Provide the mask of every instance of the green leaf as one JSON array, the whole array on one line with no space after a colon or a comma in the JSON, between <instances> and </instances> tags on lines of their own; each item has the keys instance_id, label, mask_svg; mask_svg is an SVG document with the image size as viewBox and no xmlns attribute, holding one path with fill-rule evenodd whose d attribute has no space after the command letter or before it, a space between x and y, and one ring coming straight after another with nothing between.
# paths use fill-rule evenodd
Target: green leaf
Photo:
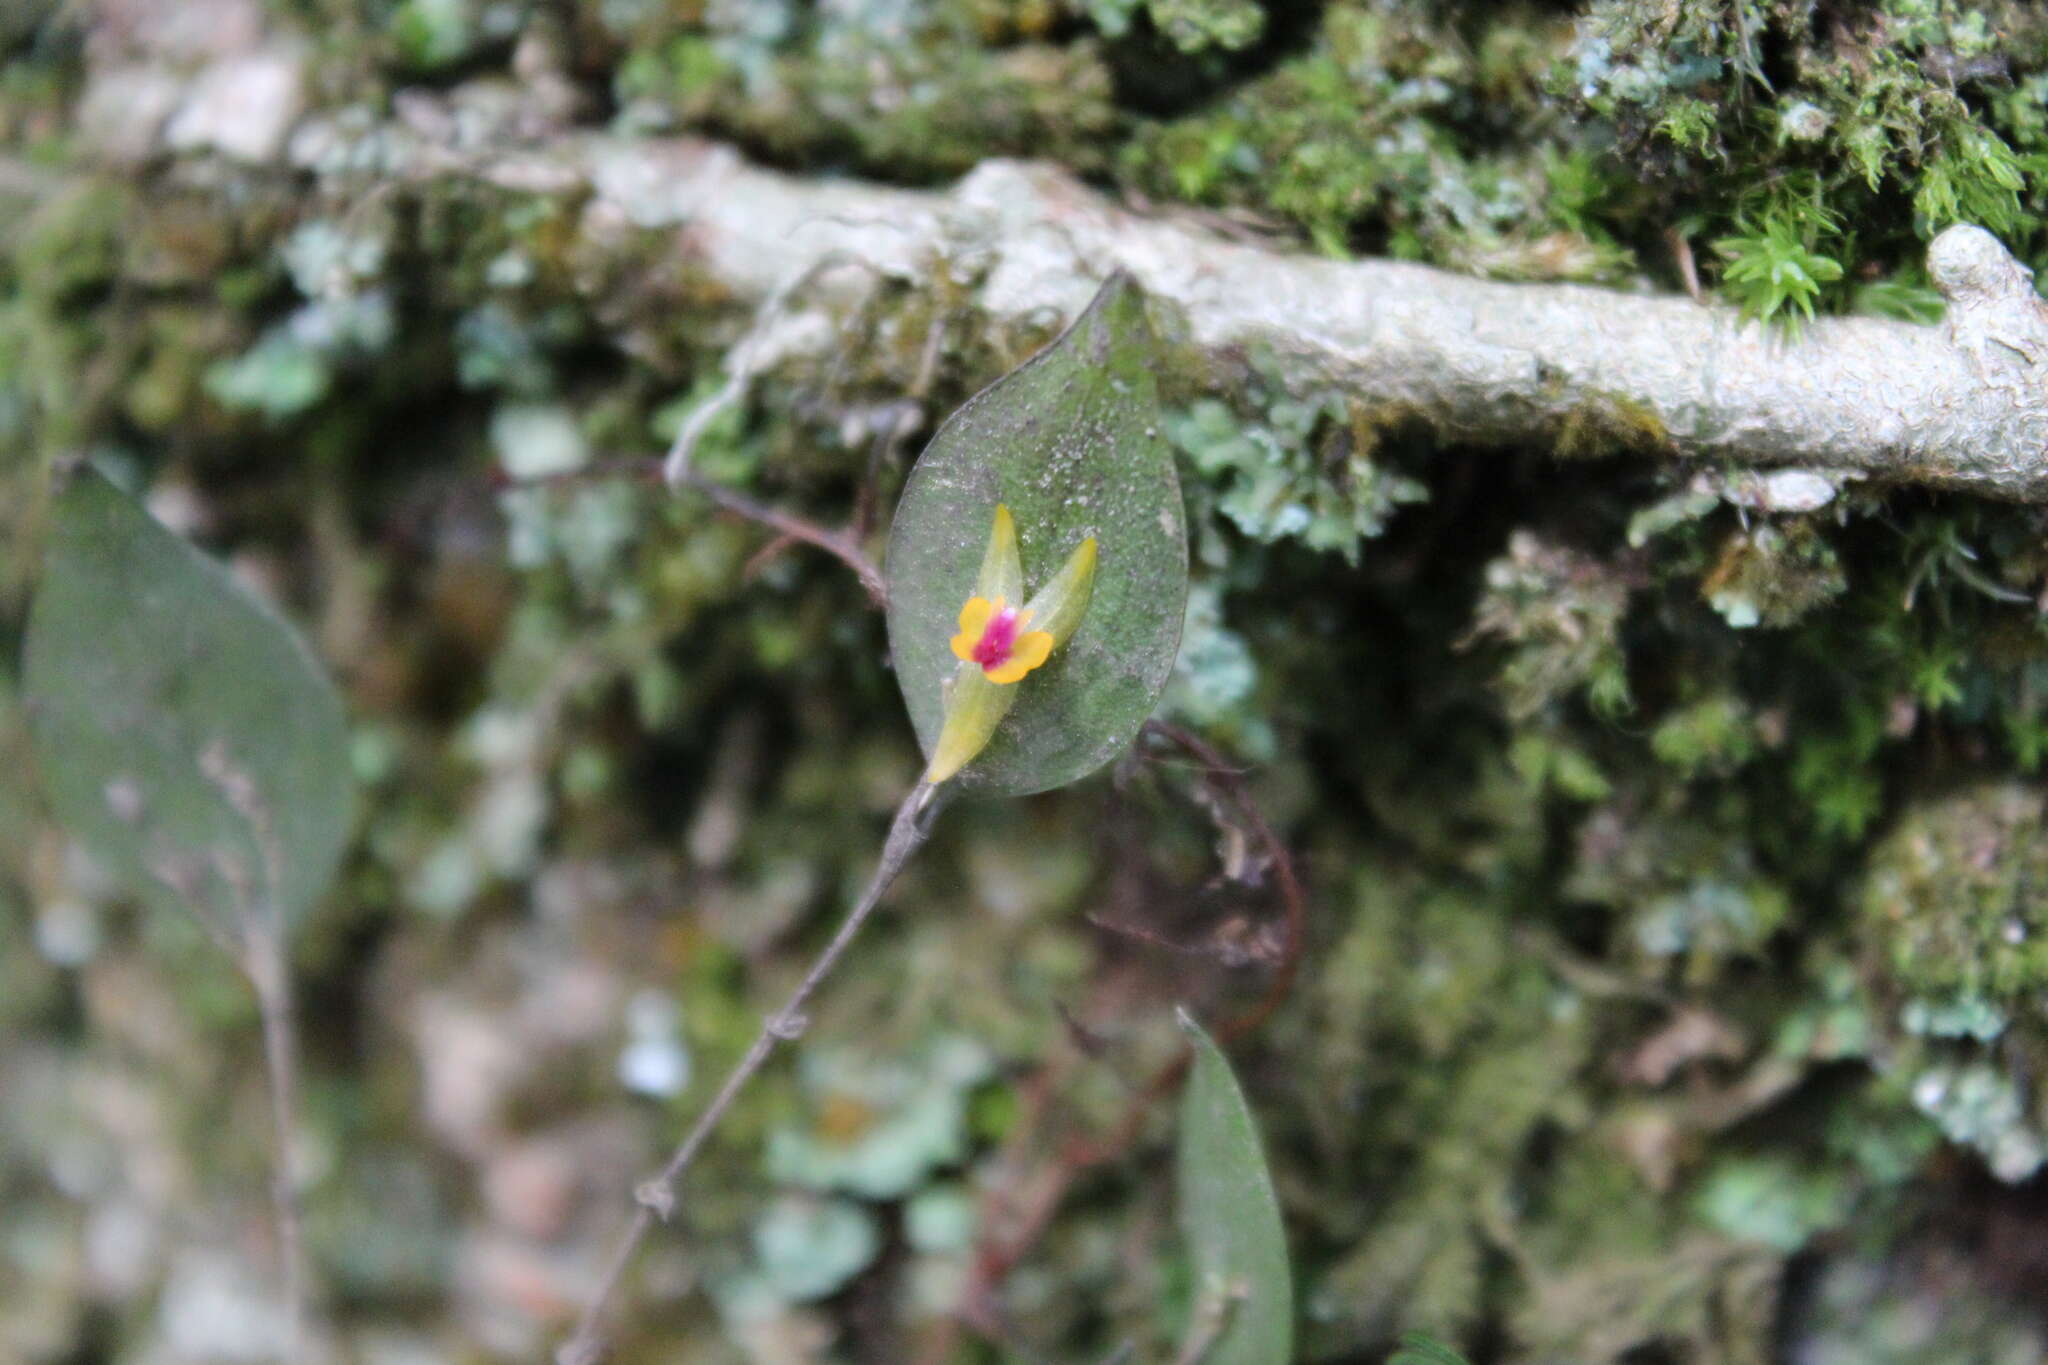
<instances>
[{"instance_id":1,"label":"green leaf","mask_svg":"<svg viewBox=\"0 0 2048 1365\"><path fill-rule=\"evenodd\" d=\"M143 508L92 470L79 470L57 498L44 572L28 625L24 670L30 729L37 759L57 816L131 893L146 903L190 909L224 936L240 936L253 916L271 914L288 923L325 892L347 839L354 798L342 708L336 692L298 635L215 562L154 521Z\"/></svg>"},{"instance_id":2,"label":"green leaf","mask_svg":"<svg viewBox=\"0 0 2048 1365\"><path fill-rule=\"evenodd\" d=\"M973 595L996 507L1005 502L1014 514L1026 584L1054 576L1083 539L1097 537L1099 553L1090 603L1073 636L1029 676L987 748L955 779L967 787L992 794L1020 794L1061 786L1094 771L1129 744L1167 684L1177 652L1188 583L1183 503L1157 404L1154 345L1138 287L1120 274L1109 281L1072 327L1046 350L969 401L940 429L912 471L896 514L888 554L890 643L905 701L925 751L931 753L944 719L944 688L958 664L949 646L961 607Z\"/></svg>"},{"instance_id":3,"label":"green leaf","mask_svg":"<svg viewBox=\"0 0 2048 1365\"><path fill-rule=\"evenodd\" d=\"M1386 1365L1470 1365L1465 1356L1432 1337L1420 1332L1407 1332L1400 1337L1399 1348Z\"/></svg>"},{"instance_id":4,"label":"green leaf","mask_svg":"<svg viewBox=\"0 0 2048 1365\"><path fill-rule=\"evenodd\" d=\"M1181 1022L1192 1038L1194 1060L1182 1104L1178 1159L1180 1217L1191 1250L1198 1297L1221 1291L1238 1297L1221 1335L1201 1358L1205 1365L1272 1365L1292 1359L1293 1294L1284 1230L1254 1122L1224 1054L1185 1013Z\"/></svg>"}]
</instances>

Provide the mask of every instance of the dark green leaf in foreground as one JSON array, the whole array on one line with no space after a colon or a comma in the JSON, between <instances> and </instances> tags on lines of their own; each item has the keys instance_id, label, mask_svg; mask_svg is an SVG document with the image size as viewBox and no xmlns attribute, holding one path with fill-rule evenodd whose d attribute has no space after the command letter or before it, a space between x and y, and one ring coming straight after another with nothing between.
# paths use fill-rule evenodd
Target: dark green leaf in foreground
<instances>
[{"instance_id":1,"label":"dark green leaf in foreground","mask_svg":"<svg viewBox=\"0 0 2048 1365\"><path fill-rule=\"evenodd\" d=\"M58 817L126 888L145 902L189 909L231 935L247 916L273 913L288 922L323 894L348 836L353 797L342 708L335 691L294 629L236 583L222 567L161 525L96 472L80 469L58 496L44 571L31 615L25 651L25 688L37 763Z\"/></svg>"},{"instance_id":2,"label":"dark green leaf in foreground","mask_svg":"<svg viewBox=\"0 0 2048 1365\"><path fill-rule=\"evenodd\" d=\"M1060 786L1092 772L1128 745L1157 702L1175 661L1185 608L1187 569L1183 503L1157 408L1154 345L1138 287L1121 274L1111 279L1072 327L1042 353L969 401L940 429L914 468L896 512L888 558L890 647L913 722L928 755L944 722L943 688L958 664L949 646L962 605L972 594L998 502L1014 513L1027 586L1043 582L1090 535L1098 539L1099 557L1090 605L1076 632L1043 666L1017 684L1019 695L985 750L959 776L963 785L991 793L1018 794Z\"/></svg>"},{"instance_id":3,"label":"dark green leaf in foreground","mask_svg":"<svg viewBox=\"0 0 2048 1365\"><path fill-rule=\"evenodd\" d=\"M1204 1365L1277 1365L1292 1358L1293 1295L1284 1230L1255 1124L1224 1054L1199 1026L1183 1015L1194 1053L1180 1115L1178 1172L1180 1218L1191 1252L1197 1303L1219 1292L1238 1296L1221 1335L1201 1358Z\"/></svg>"},{"instance_id":4,"label":"dark green leaf in foreground","mask_svg":"<svg viewBox=\"0 0 2048 1365\"><path fill-rule=\"evenodd\" d=\"M1389 1359L1386 1365L1470 1365L1460 1352L1421 1332L1406 1332L1400 1339L1399 1348Z\"/></svg>"}]
</instances>

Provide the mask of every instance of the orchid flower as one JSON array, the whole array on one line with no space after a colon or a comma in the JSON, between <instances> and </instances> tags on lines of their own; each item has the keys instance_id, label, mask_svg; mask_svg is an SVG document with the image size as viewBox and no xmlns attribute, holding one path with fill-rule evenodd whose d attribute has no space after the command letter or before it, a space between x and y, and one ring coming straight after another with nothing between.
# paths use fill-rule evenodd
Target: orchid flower
<instances>
[{"instance_id":1,"label":"orchid flower","mask_svg":"<svg viewBox=\"0 0 2048 1365\"><path fill-rule=\"evenodd\" d=\"M1096 540L1091 536L1074 549L1061 569L1028 600L1023 600L1023 575L1013 516L1005 504L997 504L988 546L972 594L962 607L950 648L961 663L947 688L943 723L924 779L933 786L953 776L983 750L1018 696L1015 684L1044 663L1074 632L1086 611L1092 590L1097 556Z\"/></svg>"}]
</instances>

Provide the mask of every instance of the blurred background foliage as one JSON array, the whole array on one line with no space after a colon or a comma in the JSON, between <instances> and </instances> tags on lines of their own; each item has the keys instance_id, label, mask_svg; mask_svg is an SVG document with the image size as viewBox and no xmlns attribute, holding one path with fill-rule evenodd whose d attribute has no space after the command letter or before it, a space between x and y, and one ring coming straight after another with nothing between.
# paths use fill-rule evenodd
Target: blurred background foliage
<instances>
[{"instance_id":1,"label":"blurred background foliage","mask_svg":"<svg viewBox=\"0 0 2048 1365\"><path fill-rule=\"evenodd\" d=\"M653 450L710 393L747 318L665 233L594 220L581 196L406 171L377 130L423 93L454 131L705 133L788 170L939 186L991 155L1045 156L1158 211L1329 256L1392 255L1499 278L1707 292L1778 326L1823 313L1939 318L1918 259L1933 231L1974 220L2042 264L2048 25L2033 5L1866 0L1466 4L1411 0L26 0L0 13L0 754L0 1173L0 1357L43 1363L262 1359L265 1130L255 1010L195 926L124 904L52 827L27 764L14 666L56 459L90 456L302 622L344 689L367 807L340 886L301 938L312 1237L337 1359L386 1364L536 1359L586 1293L626 1197L856 887L917 761L867 596L838 564L600 464ZM1795 513L1720 470L1671 470L1630 451L1625 412L1532 450L1461 449L1325 393L1286 393L1254 355L1232 376L1165 373L1198 576L1167 714L1238 763L1308 883L1308 945L1287 1004L1233 1053L1271 1153L1300 1285L1302 1359L1376 1362L1419 1326L1490 1362L2039 1362L2048 1266L2048 898L2038 766L2048 753L2048 564L2042 510L1851 486ZM1197 766L1155 741L1115 771L1059 795L953 811L797 1050L739 1109L689 1189L683 1228L647 1256L624 1360L1100 1360L1123 1340L1164 1359L1190 1294L1163 1169L1171 1108L1132 1100L1176 1043L1170 1005L1225 1017L1272 983L1280 913L1267 851ZM927 425L1045 340L989 327L942 270L877 292L829 365L785 365L711 430L699 467L762 500L836 525L857 503L876 435L915 391ZM1018 1210L1135 1111L1137 1135L1082 1171L1035 1232ZM319 123L334 174L313 181L276 163L294 121Z\"/></svg>"}]
</instances>

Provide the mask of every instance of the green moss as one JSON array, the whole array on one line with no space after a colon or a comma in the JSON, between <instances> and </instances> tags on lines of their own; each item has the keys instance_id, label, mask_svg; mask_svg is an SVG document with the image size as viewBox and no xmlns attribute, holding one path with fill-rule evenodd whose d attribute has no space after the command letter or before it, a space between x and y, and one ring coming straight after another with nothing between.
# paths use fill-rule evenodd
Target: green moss
<instances>
[{"instance_id":1,"label":"green moss","mask_svg":"<svg viewBox=\"0 0 2048 1365\"><path fill-rule=\"evenodd\" d=\"M1486 1244L1509 1230L1518 1164L1536 1132L1574 1108L1573 1074L1591 1041L1585 1014L1563 1007L1538 963L1515 951L1503 931L1507 906L1499 899L1446 891L1386 866L1360 873L1346 915L1348 925L1311 997L1312 1016L1294 1031L1334 1038L1299 1082L1301 1093L1335 1097L1338 1111L1318 1122L1318 1146L1374 1189L1391 1192L1354 1211L1348 1198L1323 1201L1306 1216L1319 1224L1364 1219L1349 1248L1309 1289L1309 1323L1324 1353L1419 1320L1464 1330L1485 1300ZM1418 1065L1372 1066L1366 1058L1414 1057ZM1347 1116L1371 1112L1388 1117L1366 1130Z\"/></svg>"},{"instance_id":2,"label":"green moss","mask_svg":"<svg viewBox=\"0 0 2048 1365\"><path fill-rule=\"evenodd\" d=\"M1626 708L1630 692L1626 665L1618 634L1629 603L1629 584L1617 570L1570 548L1545 544L1530 532L1517 532L1511 537L1507 554L1486 566L1484 591L1473 617L1472 637L1494 639L1507 646L1507 657L1499 675L1499 686L1511 718L1525 718L1585 687L1601 711L1610 715Z\"/></svg>"},{"instance_id":3,"label":"green moss","mask_svg":"<svg viewBox=\"0 0 2048 1365\"><path fill-rule=\"evenodd\" d=\"M109 179L85 178L67 185L40 205L21 230L22 235L10 252L12 272L21 287L45 306L56 307L75 300L82 292L108 284L120 265L136 205L132 187Z\"/></svg>"},{"instance_id":4,"label":"green moss","mask_svg":"<svg viewBox=\"0 0 2048 1365\"><path fill-rule=\"evenodd\" d=\"M1731 234L1714 240L1714 250L1724 259L1723 285L1745 315L1768 322L1779 317L1788 324L1813 317L1815 301L1844 275L1843 263L1830 252L1844 252L1841 222L1828 204L1822 182L1815 175L1794 174L1774 181L1761 190L1745 194L1737 209Z\"/></svg>"},{"instance_id":5,"label":"green moss","mask_svg":"<svg viewBox=\"0 0 2048 1365\"><path fill-rule=\"evenodd\" d=\"M1717 561L1701 585L1702 594L1730 626L1740 629L1758 625L1781 627L1790 625L1841 594L1848 585L1835 550L1812 523L1800 521L1783 525L1765 524L1731 534L1723 544Z\"/></svg>"},{"instance_id":6,"label":"green moss","mask_svg":"<svg viewBox=\"0 0 2048 1365\"><path fill-rule=\"evenodd\" d=\"M1861 912L1880 949L1887 974L1908 994L1948 998L1963 994L2007 1002L2048 987L2048 891L2048 830L2044 830L2044 797L2027 786L1990 782L1913 806L1873 851L1860 899Z\"/></svg>"},{"instance_id":7,"label":"green moss","mask_svg":"<svg viewBox=\"0 0 2048 1365\"><path fill-rule=\"evenodd\" d=\"M1546 216L1547 179L1539 145L1506 156L1490 150L1488 130L1503 127L1533 103L1534 76L1563 35L1519 9L1492 20L1477 38L1478 57L1465 38L1407 10L1332 5L1307 52L1233 92L1214 109L1138 127L1120 160L1121 174L1149 192L1257 209L1296 223L1324 253L1343 257L1359 247L1456 264L1507 276L1594 277L1614 267L1615 256L1567 221L1573 213L1569 194Z\"/></svg>"},{"instance_id":8,"label":"green moss","mask_svg":"<svg viewBox=\"0 0 2048 1365\"><path fill-rule=\"evenodd\" d=\"M1844 308L1860 273L1910 264L1924 238L1955 221L1983 224L2031 255L2040 224L2020 203L2030 156L2039 145L2040 119L2002 82L2030 77L2044 59L2039 10L2011 3L1974 7L1897 3L1854 7L1818 31L1782 5L1672 7L1603 0L1580 26L1568 85L1562 73L1554 88L1576 94L1589 114L1615 130L1618 153L1682 202L1673 217L1711 235L1723 259L1722 285L1748 312L1768 318L1786 308ZM1819 215L1790 213L1786 189Z\"/></svg>"},{"instance_id":9,"label":"green moss","mask_svg":"<svg viewBox=\"0 0 2048 1365\"><path fill-rule=\"evenodd\" d=\"M1681 151L1705 156L1715 151L1719 123L1714 107L1703 100L1690 96L1680 96L1673 99L1655 123L1655 131Z\"/></svg>"},{"instance_id":10,"label":"green moss","mask_svg":"<svg viewBox=\"0 0 2048 1365\"><path fill-rule=\"evenodd\" d=\"M1667 457L1674 453L1674 446L1664 421L1645 404L1617 395L1601 395L1576 404L1558 423L1553 447L1557 456L1564 459L1601 458L1626 453L1654 457Z\"/></svg>"},{"instance_id":11,"label":"green moss","mask_svg":"<svg viewBox=\"0 0 2048 1365\"><path fill-rule=\"evenodd\" d=\"M1651 734L1651 748L1656 757L1685 777L1692 778L1711 773L1729 773L1751 760L1758 747L1757 726L1746 705L1737 696L1718 694L1665 714Z\"/></svg>"},{"instance_id":12,"label":"green moss","mask_svg":"<svg viewBox=\"0 0 2048 1365\"><path fill-rule=\"evenodd\" d=\"M1101 166L1101 140L1115 126L1109 70L1091 44L1027 42L992 49L978 5L839 6L800 19L785 5L710 7L708 17L666 37L646 39L621 70L620 94L669 104L681 117L738 138L781 160L851 156L857 163L905 180L962 174L987 155L1045 155L1087 169Z\"/></svg>"}]
</instances>

